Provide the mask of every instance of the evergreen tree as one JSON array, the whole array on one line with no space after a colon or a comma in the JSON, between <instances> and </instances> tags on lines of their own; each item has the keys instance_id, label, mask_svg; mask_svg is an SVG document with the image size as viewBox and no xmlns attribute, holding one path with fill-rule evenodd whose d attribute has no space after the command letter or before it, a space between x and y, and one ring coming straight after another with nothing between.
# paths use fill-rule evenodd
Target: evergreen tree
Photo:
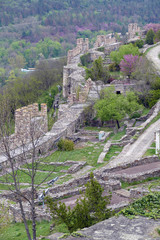
<instances>
[{"instance_id":1,"label":"evergreen tree","mask_svg":"<svg viewBox=\"0 0 160 240\"><path fill-rule=\"evenodd\" d=\"M146 38L146 42L147 44L152 45L154 42L154 38L155 34L153 30L151 28L147 33Z\"/></svg>"}]
</instances>

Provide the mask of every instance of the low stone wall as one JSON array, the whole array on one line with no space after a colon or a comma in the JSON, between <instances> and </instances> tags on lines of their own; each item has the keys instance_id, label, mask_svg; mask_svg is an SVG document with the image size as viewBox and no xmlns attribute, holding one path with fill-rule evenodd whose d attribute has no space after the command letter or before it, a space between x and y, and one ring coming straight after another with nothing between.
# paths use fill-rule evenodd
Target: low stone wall
<instances>
[{"instance_id":1,"label":"low stone wall","mask_svg":"<svg viewBox=\"0 0 160 240\"><path fill-rule=\"evenodd\" d=\"M137 181L141 181L150 177L159 177L160 175L160 168L157 168L157 169L145 171L145 172L138 173L134 174L130 174L120 173L121 174L115 173L117 174L111 173L106 173L102 174L102 178L105 182L106 181L109 179L113 179L122 181L131 183L132 182Z\"/></svg>"},{"instance_id":2,"label":"low stone wall","mask_svg":"<svg viewBox=\"0 0 160 240\"><path fill-rule=\"evenodd\" d=\"M63 198L67 196L70 197L68 196L73 196L78 195L84 192L86 188L84 187L86 186L81 186L83 187L77 187L73 189L73 186L71 190L61 191L59 189L57 193L54 193L53 187L51 190L50 188L50 193L52 194L49 194L52 198L56 200L57 199ZM115 190L119 190L121 188L121 184L120 181L114 180L104 181L100 179L98 181L104 189L105 191L109 192ZM66 186L63 186L63 190L64 188ZM86 180L85 185L87 182ZM60 189L62 188L57 187Z\"/></svg>"},{"instance_id":3,"label":"low stone wall","mask_svg":"<svg viewBox=\"0 0 160 240\"><path fill-rule=\"evenodd\" d=\"M150 193L149 190L142 188L138 187L140 188L130 189L130 197L133 198L139 198L144 196ZM160 191L159 187L158 189L153 188L155 189L152 189L153 193L154 191L159 192Z\"/></svg>"},{"instance_id":4,"label":"low stone wall","mask_svg":"<svg viewBox=\"0 0 160 240\"><path fill-rule=\"evenodd\" d=\"M70 191L72 189L76 188L80 186L84 186L90 179L90 173L88 173L88 174L81 177L80 177L70 180L67 182L61 185L53 186L55 187L50 188L50 192L56 194L62 193L63 192ZM109 186L113 191L113 189L116 190L121 188L120 182L118 181L107 181L109 182L104 183L106 182L101 182L101 184L108 187ZM100 178L97 179L100 180Z\"/></svg>"},{"instance_id":5,"label":"low stone wall","mask_svg":"<svg viewBox=\"0 0 160 240\"><path fill-rule=\"evenodd\" d=\"M98 171L97 172L95 171L97 178L99 174L100 177L103 173L110 173L125 169L130 168L128 167L133 167L143 165L149 163L155 162L159 162L160 161L158 157L155 155L156 156L151 156L136 160L136 161L129 163L125 164L127 163L122 164L122 165L111 168L107 168L107 164L105 167L103 167Z\"/></svg>"}]
</instances>

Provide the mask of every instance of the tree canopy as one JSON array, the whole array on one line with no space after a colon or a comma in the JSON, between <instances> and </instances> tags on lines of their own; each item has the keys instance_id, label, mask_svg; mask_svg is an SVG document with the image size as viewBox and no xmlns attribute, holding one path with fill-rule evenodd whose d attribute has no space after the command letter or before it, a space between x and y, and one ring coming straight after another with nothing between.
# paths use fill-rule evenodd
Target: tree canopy
<instances>
[{"instance_id":1,"label":"tree canopy","mask_svg":"<svg viewBox=\"0 0 160 240\"><path fill-rule=\"evenodd\" d=\"M128 92L127 91L126 96L121 94L116 94L115 89L113 86L106 88L102 91L101 95L101 99L96 102L95 106L94 106L97 112L97 117L101 119L103 121L115 120L117 121L118 129L119 127L119 121L125 117L127 113L130 117L132 113L142 108L142 106L138 104L137 98L134 92Z\"/></svg>"},{"instance_id":2,"label":"tree canopy","mask_svg":"<svg viewBox=\"0 0 160 240\"><path fill-rule=\"evenodd\" d=\"M123 59L125 55L130 55L131 53L134 57L136 55L140 55L140 53L138 47L134 46L131 42L130 44L124 45L122 45L119 49L119 50L111 52L110 56L112 61L113 61L118 64L120 64L121 60Z\"/></svg>"}]
</instances>

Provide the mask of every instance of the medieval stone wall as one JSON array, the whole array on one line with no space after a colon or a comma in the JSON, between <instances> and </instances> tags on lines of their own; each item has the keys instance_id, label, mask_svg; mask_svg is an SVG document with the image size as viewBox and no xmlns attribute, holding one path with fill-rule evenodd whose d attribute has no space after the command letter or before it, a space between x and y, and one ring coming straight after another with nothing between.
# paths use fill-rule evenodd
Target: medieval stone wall
<instances>
[{"instance_id":1,"label":"medieval stone wall","mask_svg":"<svg viewBox=\"0 0 160 240\"><path fill-rule=\"evenodd\" d=\"M89 49L89 40L87 37L84 41L83 38L79 38L78 40L77 38L77 46L73 49L68 51L67 62L67 64L71 64L72 63L72 59L76 56L80 54L86 53Z\"/></svg>"},{"instance_id":2,"label":"medieval stone wall","mask_svg":"<svg viewBox=\"0 0 160 240\"><path fill-rule=\"evenodd\" d=\"M139 35L140 37L142 32L141 29L138 25L137 23L130 23L128 26L128 40L131 39L135 38L137 35L138 33L138 37Z\"/></svg>"},{"instance_id":3,"label":"medieval stone wall","mask_svg":"<svg viewBox=\"0 0 160 240\"><path fill-rule=\"evenodd\" d=\"M11 150L16 148L29 142L32 140L35 140L39 138L44 135L48 130L47 106L46 104L41 104L41 110L39 110L38 102L16 110L15 113L15 133L10 136L8 140L8 144ZM0 150L1 153L4 152L4 148L3 143L1 143Z\"/></svg>"},{"instance_id":4,"label":"medieval stone wall","mask_svg":"<svg viewBox=\"0 0 160 240\"><path fill-rule=\"evenodd\" d=\"M94 48L105 47L114 43L116 43L116 38L111 36L113 35L111 34L107 34L109 35L98 35L95 43Z\"/></svg>"}]
</instances>

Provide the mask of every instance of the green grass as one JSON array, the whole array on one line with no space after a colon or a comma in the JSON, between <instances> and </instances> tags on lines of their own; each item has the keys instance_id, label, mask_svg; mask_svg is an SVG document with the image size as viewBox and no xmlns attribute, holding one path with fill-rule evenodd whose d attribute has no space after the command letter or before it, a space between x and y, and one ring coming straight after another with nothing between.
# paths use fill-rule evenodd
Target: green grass
<instances>
[{"instance_id":1,"label":"green grass","mask_svg":"<svg viewBox=\"0 0 160 240\"><path fill-rule=\"evenodd\" d=\"M124 128L124 130L115 134L112 138L113 142L115 140L119 140L126 134L126 130Z\"/></svg>"},{"instance_id":2,"label":"green grass","mask_svg":"<svg viewBox=\"0 0 160 240\"><path fill-rule=\"evenodd\" d=\"M47 177L47 180L46 178L45 182L50 180L56 177L56 176L60 176L64 174L62 173L52 173L48 178L48 173L44 173L38 172L36 174L35 180L35 184L40 184L44 179L45 178ZM18 170L17 172L17 176L19 180L20 183L31 183L31 177L27 175L27 171L22 171ZM13 180L10 176L6 175L8 176L6 176L0 177L0 179L1 183L5 182L8 181L6 182L11 182L12 184ZM7 180L6 178L7 177Z\"/></svg>"},{"instance_id":3,"label":"green grass","mask_svg":"<svg viewBox=\"0 0 160 240\"><path fill-rule=\"evenodd\" d=\"M156 154L155 151L155 149L147 149L147 150L143 156L145 157L146 156L151 156Z\"/></svg>"},{"instance_id":4,"label":"green grass","mask_svg":"<svg viewBox=\"0 0 160 240\"><path fill-rule=\"evenodd\" d=\"M121 186L123 189L134 186L145 183L149 182L151 182L151 185L152 184L156 183L155 184L159 181L160 181L160 177L150 177L148 178L147 178L141 181L135 181L131 183L126 182L122 181L121 182L122 185ZM153 180L158 180L156 181ZM153 182L150 181L155 181Z\"/></svg>"},{"instance_id":5,"label":"green grass","mask_svg":"<svg viewBox=\"0 0 160 240\"><path fill-rule=\"evenodd\" d=\"M123 148L124 147L116 146L111 146L110 150L109 150L104 159L104 161L108 161L112 158L110 157L116 156L120 153L115 153L117 152L121 152Z\"/></svg>"},{"instance_id":6,"label":"green grass","mask_svg":"<svg viewBox=\"0 0 160 240\"><path fill-rule=\"evenodd\" d=\"M103 146L101 146L101 143L97 143L92 146L87 146L85 147L80 149L76 149L72 151L68 151L63 152L57 151L53 153L53 154L46 158L41 161L45 162L64 162L68 160L77 161L86 161L88 165L94 166L95 167L99 166L97 163L98 158L103 149ZM98 147L98 149L95 149L95 147Z\"/></svg>"},{"instance_id":7,"label":"green grass","mask_svg":"<svg viewBox=\"0 0 160 240\"><path fill-rule=\"evenodd\" d=\"M151 145L150 147L156 147L156 145L155 140Z\"/></svg>"},{"instance_id":8,"label":"green grass","mask_svg":"<svg viewBox=\"0 0 160 240\"><path fill-rule=\"evenodd\" d=\"M144 116L148 114L150 110L149 108L144 108L141 116Z\"/></svg>"},{"instance_id":9,"label":"green grass","mask_svg":"<svg viewBox=\"0 0 160 240\"><path fill-rule=\"evenodd\" d=\"M3 240L26 240L28 239L25 231L24 224L22 223L12 223L4 232L0 234L0 239ZM50 229L50 224L52 224L52 222L42 221L41 222L37 222L37 237L43 236L47 236L51 234ZM66 228L65 224L61 224L57 223L54 228L52 233L55 232L68 232L67 228ZM29 228L31 232L32 225L31 227L31 222L27 222L29 223Z\"/></svg>"},{"instance_id":10,"label":"green grass","mask_svg":"<svg viewBox=\"0 0 160 240\"><path fill-rule=\"evenodd\" d=\"M63 184L63 183L68 181L72 179L73 178L72 175L69 174L59 179L54 183L57 184Z\"/></svg>"},{"instance_id":11,"label":"green grass","mask_svg":"<svg viewBox=\"0 0 160 240\"><path fill-rule=\"evenodd\" d=\"M160 229L157 229L157 232L160 236Z\"/></svg>"},{"instance_id":12,"label":"green grass","mask_svg":"<svg viewBox=\"0 0 160 240\"><path fill-rule=\"evenodd\" d=\"M160 119L160 111L155 118L143 129L145 130L158 120Z\"/></svg>"},{"instance_id":13,"label":"green grass","mask_svg":"<svg viewBox=\"0 0 160 240\"><path fill-rule=\"evenodd\" d=\"M104 127L94 127L88 126L83 128L85 129L83 130L97 131L104 131L108 132L109 131L110 132L114 130L112 128ZM97 136L98 136L98 135L97 134Z\"/></svg>"},{"instance_id":14,"label":"green grass","mask_svg":"<svg viewBox=\"0 0 160 240\"><path fill-rule=\"evenodd\" d=\"M60 172L62 170L67 170L71 167L69 166L61 166L47 165L41 163L37 166L37 170L45 171ZM20 167L24 168L28 168L26 169L30 168L31 169L32 168L32 164L27 164L29 165L26 164Z\"/></svg>"},{"instance_id":15,"label":"green grass","mask_svg":"<svg viewBox=\"0 0 160 240\"><path fill-rule=\"evenodd\" d=\"M11 185L0 184L0 190L14 190L14 187L10 186ZM26 188L30 187L29 186L21 185L20 187L21 189Z\"/></svg>"}]
</instances>

